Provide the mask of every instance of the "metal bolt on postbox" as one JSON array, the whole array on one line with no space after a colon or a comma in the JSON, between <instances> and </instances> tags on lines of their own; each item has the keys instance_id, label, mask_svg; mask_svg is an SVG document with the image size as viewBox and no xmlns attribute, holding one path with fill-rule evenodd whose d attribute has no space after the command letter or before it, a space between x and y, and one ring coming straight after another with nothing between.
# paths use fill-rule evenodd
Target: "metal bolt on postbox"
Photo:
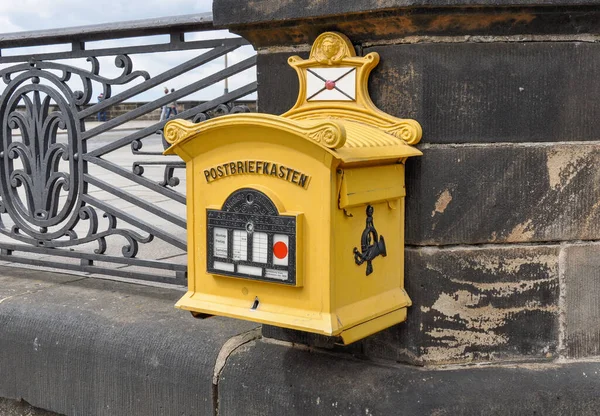
<instances>
[{"instance_id":1,"label":"metal bolt on postbox","mask_svg":"<svg viewBox=\"0 0 600 416\"><path fill-rule=\"evenodd\" d=\"M403 321L411 301L404 288L404 236L405 160L423 154L413 146L422 138L421 126L415 120L395 118L377 109L370 99L367 86L369 74L379 61L377 52L358 58L350 41L341 33L325 32L316 39L308 60L292 56L288 62L298 73L300 84L298 99L293 108L281 116L262 114L239 114L224 116L195 124L182 120L172 120L165 126L165 138L171 145L164 154L178 154L186 163L187 187L189 290L176 306L197 314L221 315L336 337L348 344Z\"/></svg>"}]
</instances>

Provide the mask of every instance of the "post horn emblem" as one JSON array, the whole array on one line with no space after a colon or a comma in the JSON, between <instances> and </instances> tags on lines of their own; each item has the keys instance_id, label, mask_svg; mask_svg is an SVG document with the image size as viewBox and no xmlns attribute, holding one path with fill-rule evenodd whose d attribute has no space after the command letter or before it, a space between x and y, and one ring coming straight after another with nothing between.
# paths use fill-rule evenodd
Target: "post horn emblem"
<instances>
[{"instance_id":1,"label":"post horn emblem","mask_svg":"<svg viewBox=\"0 0 600 416\"><path fill-rule=\"evenodd\" d=\"M361 250L360 252L356 246L353 251L355 263L360 266L365 262L367 262L366 273L367 276L373 272L372 260L381 254L383 258L387 255L385 243L383 236L379 236L373 224L373 214L374 210L372 206L368 204L366 211L367 218L366 219L366 227L361 236Z\"/></svg>"}]
</instances>

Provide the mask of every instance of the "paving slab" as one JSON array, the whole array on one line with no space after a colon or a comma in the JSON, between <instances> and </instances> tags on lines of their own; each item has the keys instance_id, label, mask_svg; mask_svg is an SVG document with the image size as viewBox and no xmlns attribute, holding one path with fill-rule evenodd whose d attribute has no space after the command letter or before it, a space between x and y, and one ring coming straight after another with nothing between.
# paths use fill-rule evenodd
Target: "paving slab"
<instances>
[{"instance_id":1,"label":"paving slab","mask_svg":"<svg viewBox=\"0 0 600 416\"><path fill-rule=\"evenodd\" d=\"M74 281L80 279L80 277L66 274L49 273L41 271L34 271L28 270L18 267L9 267L10 263L5 263L0 266L0 305L13 297L33 294L52 287Z\"/></svg>"}]
</instances>

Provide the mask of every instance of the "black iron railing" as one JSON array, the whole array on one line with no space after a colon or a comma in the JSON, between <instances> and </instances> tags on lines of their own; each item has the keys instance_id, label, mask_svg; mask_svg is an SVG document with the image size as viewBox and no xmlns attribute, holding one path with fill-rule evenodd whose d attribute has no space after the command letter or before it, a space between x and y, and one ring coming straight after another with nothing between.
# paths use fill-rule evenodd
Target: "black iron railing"
<instances>
[{"instance_id":1,"label":"black iron railing","mask_svg":"<svg viewBox=\"0 0 600 416\"><path fill-rule=\"evenodd\" d=\"M213 29L211 14L204 14L54 30L0 35L0 74L5 84L0 99L0 261L63 269L122 278L185 284L186 274L185 166L180 160L162 155L165 143L161 133L166 120L158 118L163 107L179 102L179 117L197 122L222 114L249 111L248 107L235 102L256 92L255 71L256 56L253 51L236 54L248 43L240 37L196 38ZM146 101L125 112L112 111L127 100ZM213 85L230 79L236 88L216 92ZM222 58L227 54L234 55L235 64L224 68ZM43 47L28 55L19 49L28 46ZM97 114L102 118L107 112L110 117L106 122L93 122ZM165 94L162 89L168 84L178 85L176 89ZM62 45L63 50L45 50L49 45ZM114 64L107 65L104 58L113 56ZM105 45L119 38L120 45ZM157 117L154 121L147 121L148 115ZM186 100L194 105L181 105Z\"/></svg>"}]
</instances>

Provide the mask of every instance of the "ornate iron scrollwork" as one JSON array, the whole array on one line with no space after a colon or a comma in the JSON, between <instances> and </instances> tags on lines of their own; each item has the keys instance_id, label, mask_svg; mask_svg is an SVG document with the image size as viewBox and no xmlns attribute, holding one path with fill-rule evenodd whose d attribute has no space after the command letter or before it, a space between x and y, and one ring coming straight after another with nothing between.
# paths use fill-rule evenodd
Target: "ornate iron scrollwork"
<instances>
[{"instance_id":1,"label":"ornate iron scrollwork","mask_svg":"<svg viewBox=\"0 0 600 416\"><path fill-rule=\"evenodd\" d=\"M186 218L182 214L186 199L181 171L186 166L183 162L162 156L162 146L159 142L166 119L142 123L129 123L135 120L150 119L147 115L174 101L179 101L209 86L216 80L230 77L256 66L256 55L200 79L195 74L192 82L165 96L157 91L177 77L187 74L247 44L243 38L211 39L181 41L181 18L174 25L169 24L161 29L146 23L136 27L169 36L170 42L153 42L149 37L141 43L98 47L90 45L98 36L103 39L121 39L120 32L108 29L91 36L85 30L67 36L72 47L62 51L37 53L30 51L0 57L1 63L11 65L1 67L0 124L0 256L4 261L114 276L122 278L185 284L187 269L184 258L187 246L185 238ZM224 103L233 102L255 92L257 83L251 82L226 94L184 109L176 116L188 120L242 111ZM153 65L153 78L145 71L139 71L137 58L150 53L174 52L173 63L162 70ZM29 44L54 42L59 32L27 36ZM107 123L98 124L92 121L96 114L109 111L111 116ZM133 109L125 101L145 101L154 94L159 97ZM138 159L126 154L129 146ZM103 93L103 100L96 102L94 97Z\"/></svg>"},{"instance_id":2,"label":"ornate iron scrollwork","mask_svg":"<svg viewBox=\"0 0 600 416\"><path fill-rule=\"evenodd\" d=\"M87 197L87 183L83 180L88 168L82 156L86 153L86 142L81 137L86 128L79 114L83 105L89 104L92 94L92 81L100 82L106 98L110 97L111 85L127 83L138 77L149 78L148 73L141 71L132 72L131 59L124 55L116 56L115 65L124 70L119 77L112 79L99 76L99 64L97 58L88 58L92 65L91 71L60 64L34 61L1 70L0 75L7 85L0 99L0 118L2 122L0 133L0 217L7 213L14 225L7 227L0 220L0 233L20 241L40 247L67 247L95 241L100 245L95 254L103 254L106 250L106 236L119 235L128 240L121 253L126 257L134 257L138 250L138 244L150 242L153 238L151 234L145 237L131 230L117 228L117 218L113 214L106 212L102 215L109 220L106 230L98 231L99 226L97 210L88 204L93 204L93 198ZM72 74L79 75L83 85L83 91L73 91L67 83ZM74 229L80 221L89 221L88 233L84 236L78 236ZM57 140L58 130L66 134L66 141ZM50 70L62 71L61 77Z\"/></svg>"},{"instance_id":3,"label":"ornate iron scrollwork","mask_svg":"<svg viewBox=\"0 0 600 416\"><path fill-rule=\"evenodd\" d=\"M361 236L361 248L360 252L356 246L353 251L355 263L361 265L365 262L367 262L366 273L367 276L373 272L372 260L381 254L384 258L387 255L385 243L383 236L379 236L373 224L373 214L374 210L372 206L368 204L366 211L367 218L366 219L366 227Z\"/></svg>"},{"instance_id":4,"label":"ornate iron scrollwork","mask_svg":"<svg viewBox=\"0 0 600 416\"><path fill-rule=\"evenodd\" d=\"M0 172L0 190L2 197L2 204L0 212L7 212L15 223L11 231L14 235L21 231L38 242L50 240L64 236L78 221L77 211L81 203L81 177L83 173L82 162L78 157L85 145L79 138L78 131L82 128L80 123L76 123L73 114L76 110L73 102L69 103L66 97L68 91L55 75L42 71L28 71L34 74L21 74L14 81L10 82L0 100L0 112L4 128L0 148L0 158L2 165ZM58 128L66 130L69 144L57 143L56 138ZM40 84L40 77L55 85L57 89ZM21 101L25 104L25 112L17 112L17 106ZM13 136L13 129L21 132L20 140ZM62 168L61 159L69 164L65 172ZM50 112L51 101L58 109ZM65 194L64 203L60 202L61 194ZM31 84L25 84L25 80L31 80Z\"/></svg>"}]
</instances>

